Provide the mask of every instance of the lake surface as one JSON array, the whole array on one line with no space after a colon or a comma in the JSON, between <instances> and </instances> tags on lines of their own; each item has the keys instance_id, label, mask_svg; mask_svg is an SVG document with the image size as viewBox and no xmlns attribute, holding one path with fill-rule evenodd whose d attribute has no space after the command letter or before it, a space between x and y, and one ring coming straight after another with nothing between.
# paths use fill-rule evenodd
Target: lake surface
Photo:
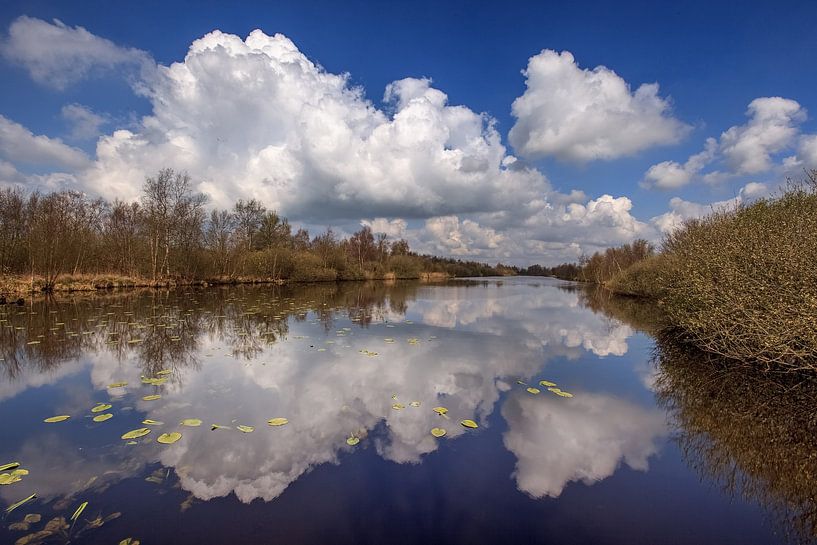
<instances>
[{"instance_id":1,"label":"lake surface","mask_svg":"<svg viewBox=\"0 0 817 545\"><path fill-rule=\"evenodd\" d=\"M358 543L763 544L808 540L814 515L814 400L812 387L744 382L724 374L688 373L706 362L672 367L679 353L658 345L647 333L654 323L650 312L629 302L610 302L552 278L509 278L435 285L412 283L351 283L285 287L249 286L79 295L0 308L0 465L17 461L29 473L0 488L3 508L36 493L37 497L7 513L0 530L0 543L117 543L129 537L150 543ZM161 433L182 433L173 445L156 442ZM151 432L129 440L120 436L141 427ZM45 423L45 418L67 414L63 422ZM187 419L202 420L199 427L180 424ZM286 418L284 426L268 425L273 418ZM550 391L540 381L554 382L560 390ZM466 418L478 424L474 430L460 424ZM445 429L444 437L433 437L432 428ZM86 501L71 529L71 516ZM42 517L38 522L23 522L31 514Z\"/></svg>"}]
</instances>

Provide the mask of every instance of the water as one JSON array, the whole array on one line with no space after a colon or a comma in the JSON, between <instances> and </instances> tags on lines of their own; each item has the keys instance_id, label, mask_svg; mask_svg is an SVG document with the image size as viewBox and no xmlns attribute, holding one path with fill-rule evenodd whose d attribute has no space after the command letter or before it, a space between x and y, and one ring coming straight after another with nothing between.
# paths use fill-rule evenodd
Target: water
<instances>
[{"instance_id":1,"label":"water","mask_svg":"<svg viewBox=\"0 0 817 545\"><path fill-rule=\"evenodd\" d=\"M791 530L806 518L811 496L809 439L801 438L802 453L793 449L790 431L759 426L783 442L776 447L793 459L768 465L767 439L740 428L778 415L774 402L754 411L751 398L737 392L733 397L748 405L720 415L724 387L707 393L713 382L664 373L652 361L651 315L626 303L611 305L553 279L513 278L447 285L346 283L307 286L211 288L87 295L2 308L0 336L0 414L3 423L0 463L19 461L30 474L0 489L0 504L6 506L36 492L38 497L7 515L0 530L0 544L29 536L29 543L118 543L129 536L144 543L425 543L764 544L806 539L809 530ZM93 423L91 408L100 403L111 404L109 421ZM119 436L145 426L152 432L130 444ZM155 441L161 433L181 431L180 441L166 446ZM538 383L549 380L575 397L559 397ZM26 529L8 529L28 514L42 515ZM86 500L88 504L69 531L70 516ZM44 418L65 414L70 420L44 424ZM200 427L180 426L182 419L202 419ZM289 419L283 427L266 424L275 416ZM429 431L437 426L448 433L438 440ZM463 418L478 422L477 430L461 426ZM794 497L790 480L803 484ZM255 427L249 434L237 430L238 425ZM447 419L431 409L447 407Z\"/></svg>"}]
</instances>

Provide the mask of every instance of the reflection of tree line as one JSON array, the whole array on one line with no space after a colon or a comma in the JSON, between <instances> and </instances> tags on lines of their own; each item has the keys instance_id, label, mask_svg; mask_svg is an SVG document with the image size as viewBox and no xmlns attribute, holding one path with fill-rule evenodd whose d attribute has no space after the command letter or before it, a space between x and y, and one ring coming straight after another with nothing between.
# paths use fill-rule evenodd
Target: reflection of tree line
<instances>
[{"instance_id":1,"label":"reflection of tree line","mask_svg":"<svg viewBox=\"0 0 817 545\"><path fill-rule=\"evenodd\" d=\"M304 322L309 313L329 332L338 313L344 313L362 328L391 314L405 315L408 301L414 297L419 285L412 282L398 282L388 285L381 282L364 283L335 283L276 286L247 286L178 290L145 290L116 294L100 294L76 297L49 297L33 301L28 307L2 307L0 330L0 369L11 381L27 367L32 372L46 372L88 353L112 353L120 362L131 356L139 363L143 376L154 376L158 371L197 367L200 363L203 339L222 344L233 357L249 360L261 353L265 347L282 339L289 333L289 319Z\"/></svg>"},{"instance_id":2,"label":"reflection of tree line","mask_svg":"<svg viewBox=\"0 0 817 545\"><path fill-rule=\"evenodd\" d=\"M600 297L591 291L581 297L584 304L595 311L601 311L636 328L657 335L654 362L659 372L655 384L658 403L666 409L677 428L676 438L686 462L700 474L718 484L730 495L739 495L761 505L788 533L787 537L796 541L814 541L817 537L817 378L810 376L794 376L790 373L763 373L750 364L741 365L695 350L655 333L660 314L654 306L631 299Z\"/></svg>"}]
</instances>

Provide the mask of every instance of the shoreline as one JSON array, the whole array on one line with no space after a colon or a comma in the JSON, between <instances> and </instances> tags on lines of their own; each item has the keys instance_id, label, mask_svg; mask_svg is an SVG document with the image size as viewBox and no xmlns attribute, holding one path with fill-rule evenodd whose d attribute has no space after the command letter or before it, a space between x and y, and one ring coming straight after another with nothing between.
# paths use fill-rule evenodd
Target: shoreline
<instances>
[{"instance_id":1,"label":"shoreline","mask_svg":"<svg viewBox=\"0 0 817 545\"><path fill-rule=\"evenodd\" d=\"M455 277L446 273L432 272L410 277L399 277L394 273L378 276L367 276L363 278L340 278L329 280L300 280L248 277L193 279L185 279L181 278L155 281L143 278L114 275L82 275L74 276L68 275L63 279L58 278L51 290L47 290L43 287L46 283L42 277L26 277L15 275L0 277L0 304L13 304L23 297L35 295L45 295L53 293L90 293L104 291L148 288L153 289L165 289L181 287L207 287L241 285L274 285L278 286L300 284L323 284L343 282L359 282L374 281L395 282L399 280L413 280L430 283L447 281Z\"/></svg>"}]
</instances>

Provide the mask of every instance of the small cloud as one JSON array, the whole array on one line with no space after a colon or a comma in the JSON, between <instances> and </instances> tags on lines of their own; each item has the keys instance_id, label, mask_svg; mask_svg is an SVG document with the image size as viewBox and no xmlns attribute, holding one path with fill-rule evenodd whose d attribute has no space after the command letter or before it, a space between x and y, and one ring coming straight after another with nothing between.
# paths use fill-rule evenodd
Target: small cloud
<instances>
[{"instance_id":1,"label":"small cloud","mask_svg":"<svg viewBox=\"0 0 817 545\"><path fill-rule=\"evenodd\" d=\"M63 107L61 111L62 118L69 122L72 126L69 137L73 140L89 140L98 137L101 133L101 127L108 122L108 117L93 112L90 108L74 103Z\"/></svg>"},{"instance_id":2,"label":"small cloud","mask_svg":"<svg viewBox=\"0 0 817 545\"><path fill-rule=\"evenodd\" d=\"M27 16L21 16L12 22L7 36L0 46L0 51L6 59L25 68L33 80L42 84L61 90L89 76L96 71L104 71L122 67L137 71L142 78L156 65L150 56L142 50L121 47L106 39L98 36L79 26L71 27L56 19L52 23Z\"/></svg>"}]
</instances>

